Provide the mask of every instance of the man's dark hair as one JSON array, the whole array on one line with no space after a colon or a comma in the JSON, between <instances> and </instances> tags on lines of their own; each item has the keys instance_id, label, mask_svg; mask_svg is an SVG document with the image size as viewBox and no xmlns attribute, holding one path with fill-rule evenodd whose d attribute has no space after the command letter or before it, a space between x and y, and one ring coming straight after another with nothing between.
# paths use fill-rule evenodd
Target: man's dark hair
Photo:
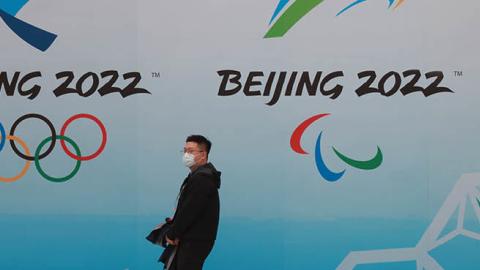
<instances>
[{"instance_id":1,"label":"man's dark hair","mask_svg":"<svg viewBox=\"0 0 480 270\"><path fill-rule=\"evenodd\" d=\"M211 148L212 143L205 137L201 135L191 135L187 137L186 142L194 142L201 146L202 147L204 147L207 153L207 157L209 153Z\"/></svg>"}]
</instances>

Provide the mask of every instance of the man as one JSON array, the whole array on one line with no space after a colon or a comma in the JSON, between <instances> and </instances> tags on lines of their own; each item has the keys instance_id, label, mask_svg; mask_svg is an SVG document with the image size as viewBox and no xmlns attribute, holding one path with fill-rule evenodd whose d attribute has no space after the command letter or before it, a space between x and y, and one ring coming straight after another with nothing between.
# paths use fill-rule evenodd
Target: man
<instances>
[{"instance_id":1,"label":"man","mask_svg":"<svg viewBox=\"0 0 480 270\"><path fill-rule=\"evenodd\" d=\"M181 270L198 270L202 269L204 262L212 249L216 238L219 220L219 198L220 178L221 172L217 171L213 165L208 162L208 157L211 147L211 142L203 136L199 135L191 135L186 140L183 152L183 162L190 170L190 172L182 184L178 200L177 208L171 224L171 228L166 232L166 239L169 244L178 246L172 269Z\"/></svg>"}]
</instances>

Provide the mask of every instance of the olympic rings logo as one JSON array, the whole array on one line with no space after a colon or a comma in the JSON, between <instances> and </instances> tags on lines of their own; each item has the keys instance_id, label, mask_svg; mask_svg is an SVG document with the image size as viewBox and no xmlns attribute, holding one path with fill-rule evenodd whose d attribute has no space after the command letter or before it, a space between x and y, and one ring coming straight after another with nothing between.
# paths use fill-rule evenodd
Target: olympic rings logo
<instances>
[{"instance_id":1,"label":"olympic rings logo","mask_svg":"<svg viewBox=\"0 0 480 270\"><path fill-rule=\"evenodd\" d=\"M59 136L56 131L51 121L43 115L31 113L18 118L11 127L9 135L8 136L1 122L0 123L0 152L4 149L7 140L9 141L12 149L16 155L25 160L25 164L20 173L12 177L6 177L0 176L0 182L14 182L19 180L25 176L30 167L32 160L37 170L43 178L49 181L58 183L67 181L73 178L78 173L82 161L88 161L96 158L104 151L107 141L107 133L104 124L96 117L90 114L77 114L66 120L62 127ZM76 143L70 138L65 135L67 129L70 124L75 121L82 118L92 120L100 128L102 135L102 139L100 147L92 154L86 156L82 156L80 149ZM70 174L62 177L54 177L47 174L41 166L40 161L47 156L54 150L57 140L60 140L61 147L69 157L77 161L73 170ZM14 135L16 130L20 123L28 119L37 119L42 121L47 125L51 132L51 136L44 139L37 147L33 155L24 140ZM75 152L73 154L67 147L66 142L72 146ZM23 154L17 147L17 143L24 150ZM42 153L42 151L49 142L47 150Z\"/></svg>"}]
</instances>

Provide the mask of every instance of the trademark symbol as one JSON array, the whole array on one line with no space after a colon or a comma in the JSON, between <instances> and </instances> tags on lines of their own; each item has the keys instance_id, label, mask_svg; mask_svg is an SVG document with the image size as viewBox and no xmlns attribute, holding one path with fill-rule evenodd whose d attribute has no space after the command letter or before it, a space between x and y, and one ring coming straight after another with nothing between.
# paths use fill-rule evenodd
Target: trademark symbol
<instances>
[{"instance_id":1,"label":"trademark symbol","mask_svg":"<svg viewBox=\"0 0 480 270\"><path fill-rule=\"evenodd\" d=\"M160 78L161 77L160 72L151 72L152 76L152 78Z\"/></svg>"},{"instance_id":2,"label":"trademark symbol","mask_svg":"<svg viewBox=\"0 0 480 270\"><path fill-rule=\"evenodd\" d=\"M459 77L463 76L463 72L461 71L454 71L454 75L455 77Z\"/></svg>"}]
</instances>

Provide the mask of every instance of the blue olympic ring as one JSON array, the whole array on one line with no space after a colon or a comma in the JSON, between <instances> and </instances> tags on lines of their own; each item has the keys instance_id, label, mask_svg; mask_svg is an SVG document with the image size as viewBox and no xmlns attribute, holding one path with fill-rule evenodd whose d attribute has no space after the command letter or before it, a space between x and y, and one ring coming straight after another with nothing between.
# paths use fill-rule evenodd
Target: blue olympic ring
<instances>
[{"instance_id":1,"label":"blue olympic ring","mask_svg":"<svg viewBox=\"0 0 480 270\"><path fill-rule=\"evenodd\" d=\"M0 124L0 137L1 135L0 142L0 151L2 151L4 146L5 146L6 138L6 132L1 122Z\"/></svg>"}]
</instances>

